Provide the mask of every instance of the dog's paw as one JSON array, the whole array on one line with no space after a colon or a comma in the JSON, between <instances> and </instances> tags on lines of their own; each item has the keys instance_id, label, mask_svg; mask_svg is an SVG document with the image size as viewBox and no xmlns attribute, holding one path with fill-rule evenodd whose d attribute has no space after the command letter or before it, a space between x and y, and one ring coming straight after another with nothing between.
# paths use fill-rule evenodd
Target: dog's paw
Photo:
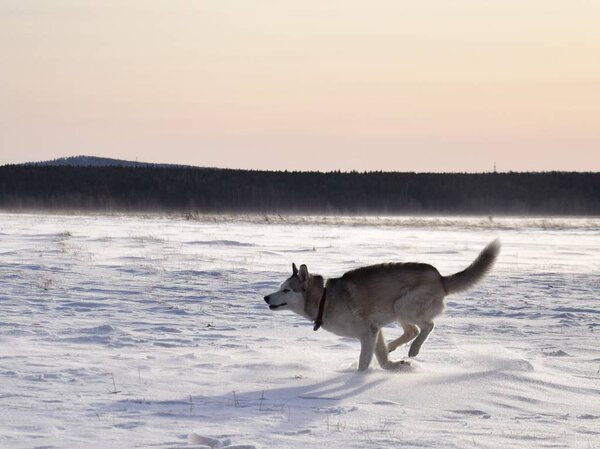
<instances>
[{"instance_id":1,"label":"dog's paw","mask_svg":"<svg viewBox=\"0 0 600 449\"><path fill-rule=\"evenodd\" d=\"M399 361L394 361L396 362L389 361L384 365L381 366L386 370L395 371L401 371L406 370L411 368L411 364L409 361L401 360Z\"/></svg>"},{"instance_id":2,"label":"dog's paw","mask_svg":"<svg viewBox=\"0 0 600 449\"><path fill-rule=\"evenodd\" d=\"M417 356L419 354L420 348L420 347L412 344L409 350L409 357L413 358Z\"/></svg>"}]
</instances>

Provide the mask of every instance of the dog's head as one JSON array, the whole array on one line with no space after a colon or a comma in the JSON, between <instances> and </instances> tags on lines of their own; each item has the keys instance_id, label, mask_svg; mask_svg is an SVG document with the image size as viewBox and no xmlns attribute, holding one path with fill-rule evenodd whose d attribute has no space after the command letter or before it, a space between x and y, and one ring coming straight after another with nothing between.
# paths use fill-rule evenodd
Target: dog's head
<instances>
[{"instance_id":1,"label":"dog's head","mask_svg":"<svg viewBox=\"0 0 600 449\"><path fill-rule=\"evenodd\" d=\"M309 274L306 265L301 265L299 270L294 263L292 266L292 275L283 282L278 291L263 297L271 310L278 310L289 309L300 313L304 310L305 294Z\"/></svg>"}]
</instances>

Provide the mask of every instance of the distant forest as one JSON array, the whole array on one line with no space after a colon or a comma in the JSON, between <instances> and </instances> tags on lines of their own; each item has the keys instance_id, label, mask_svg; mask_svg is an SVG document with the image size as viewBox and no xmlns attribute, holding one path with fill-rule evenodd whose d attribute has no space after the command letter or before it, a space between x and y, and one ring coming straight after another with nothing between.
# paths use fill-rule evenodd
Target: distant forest
<instances>
[{"instance_id":1,"label":"distant forest","mask_svg":"<svg viewBox=\"0 0 600 449\"><path fill-rule=\"evenodd\" d=\"M547 172L537 173L429 174L422 173L364 172L279 172L160 166L110 167L8 165L0 167L0 208L7 210L41 210L230 213L360 214L455 214L600 215L600 173Z\"/></svg>"}]
</instances>

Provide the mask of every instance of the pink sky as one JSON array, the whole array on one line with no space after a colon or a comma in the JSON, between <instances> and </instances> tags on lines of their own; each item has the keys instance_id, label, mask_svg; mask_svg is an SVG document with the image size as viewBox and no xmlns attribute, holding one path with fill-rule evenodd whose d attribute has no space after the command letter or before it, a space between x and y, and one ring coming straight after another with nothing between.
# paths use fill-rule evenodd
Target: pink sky
<instances>
[{"instance_id":1,"label":"pink sky","mask_svg":"<svg viewBox=\"0 0 600 449\"><path fill-rule=\"evenodd\" d=\"M321 1L264 0L146 1L78 0L5 0L0 3L0 164L84 154L147 161L239 168L313 170L491 171L496 163L498 170L600 170L600 3L587 1L435 0L420 2L343 0Z\"/></svg>"}]
</instances>

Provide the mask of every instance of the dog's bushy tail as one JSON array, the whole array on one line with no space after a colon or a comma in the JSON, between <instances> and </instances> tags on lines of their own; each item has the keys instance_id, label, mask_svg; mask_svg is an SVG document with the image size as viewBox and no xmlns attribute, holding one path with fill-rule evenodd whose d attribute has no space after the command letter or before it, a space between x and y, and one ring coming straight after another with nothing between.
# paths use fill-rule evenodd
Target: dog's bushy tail
<instances>
[{"instance_id":1,"label":"dog's bushy tail","mask_svg":"<svg viewBox=\"0 0 600 449\"><path fill-rule=\"evenodd\" d=\"M483 278L491 269L500 251L501 246L500 241L496 239L485 247L471 265L461 272L448 276L442 278L444 286L448 294L456 293L464 291L468 289Z\"/></svg>"}]
</instances>

